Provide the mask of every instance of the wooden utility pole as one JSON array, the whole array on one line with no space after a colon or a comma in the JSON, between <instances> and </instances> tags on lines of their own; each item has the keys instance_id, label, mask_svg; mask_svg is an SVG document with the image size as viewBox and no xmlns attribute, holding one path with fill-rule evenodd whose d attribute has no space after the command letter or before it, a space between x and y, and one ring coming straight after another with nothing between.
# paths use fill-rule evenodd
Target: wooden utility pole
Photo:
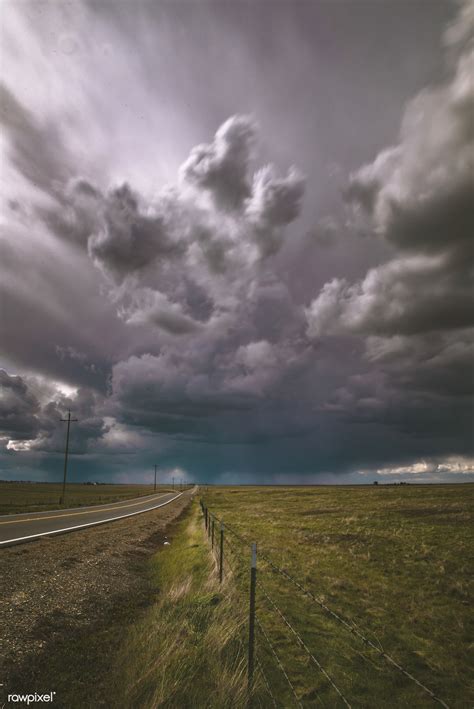
<instances>
[{"instance_id":1,"label":"wooden utility pole","mask_svg":"<svg viewBox=\"0 0 474 709\"><path fill-rule=\"evenodd\" d=\"M154 470L154 492L156 492L156 486L157 470L157 466L155 463Z\"/></svg>"},{"instance_id":2,"label":"wooden utility pole","mask_svg":"<svg viewBox=\"0 0 474 709\"><path fill-rule=\"evenodd\" d=\"M68 409L68 415L66 419L61 419L61 422L67 422L66 445L65 452L64 469L63 480L62 495L60 499L60 504L64 504L65 502L66 481L67 477L67 471L68 459L69 445L70 423L79 421L76 419L71 419L71 413Z\"/></svg>"}]
</instances>

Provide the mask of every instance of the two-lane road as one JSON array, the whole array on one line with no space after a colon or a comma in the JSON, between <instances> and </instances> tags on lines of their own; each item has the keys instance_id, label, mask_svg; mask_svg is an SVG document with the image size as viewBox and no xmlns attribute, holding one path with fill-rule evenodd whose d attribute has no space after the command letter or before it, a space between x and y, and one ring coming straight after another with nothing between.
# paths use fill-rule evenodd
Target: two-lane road
<instances>
[{"instance_id":1,"label":"two-lane road","mask_svg":"<svg viewBox=\"0 0 474 709\"><path fill-rule=\"evenodd\" d=\"M101 505L70 509L65 509L0 516L0 547L26 542L42 537L74 531L128 517L159 508L172 502L183 494L173 492L156 494L136 499Z\"/></svg>"}]
</instances>

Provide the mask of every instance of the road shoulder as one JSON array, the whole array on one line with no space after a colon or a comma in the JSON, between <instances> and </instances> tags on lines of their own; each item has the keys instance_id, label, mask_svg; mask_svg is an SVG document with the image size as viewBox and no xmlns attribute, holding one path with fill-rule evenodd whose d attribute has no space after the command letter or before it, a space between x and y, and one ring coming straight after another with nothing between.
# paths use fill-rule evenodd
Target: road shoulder
<instances>
[{"instance_id":1,"label":"road shoulder","mask_svg":"<svg viewBox=\"0 0 474 709\"><path fill-rule=\"evenodd\" d=\"M42 692L54 691L54 663L64 663L64 654L69 652L72 661L79 650L86 662L81 681L94 683L100 657L103 653L100 645L117 642L120 628L137 609L152 602L150 585L146 573L146 560L163 545L170 526L183 512L189 504L191 494L187 493L171 504L147 513L60 537L46 538L24 545L3 549L0 553L0 622L4 660L0 672L3 693ZM55 706L61 706L61 698L57 695Z\"/></svg>"}]
</instances>

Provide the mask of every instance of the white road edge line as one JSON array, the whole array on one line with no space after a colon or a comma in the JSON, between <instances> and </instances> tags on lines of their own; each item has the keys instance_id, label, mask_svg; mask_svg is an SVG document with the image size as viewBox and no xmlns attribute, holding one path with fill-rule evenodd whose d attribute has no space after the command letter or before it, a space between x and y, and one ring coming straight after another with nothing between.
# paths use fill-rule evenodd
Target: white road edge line
<instances>
[{"instance_id":1,"label":"white road edge line","mask_svg":"<svg viewBox=\"0 0 474 709\"><path fill-rule=\"evenodd\" d=\"M114 517L110 519L103 520L74 526L26 536L8 540L0 541L0 546L11 544L22 541L35 539L44 536L50 536L92 526L96 526L101 524L106 523L136 515L150 511L166 505L170 503L182 495L184 493L178 493L175 497L165 502L146 509Z\"/></svg>"},{"instance_id":2,"label":"white road edge line","mask_svg":"<svg viewBox=\"0 0 474 709\"><path fill-rule=\"evenodd\" d=\"M133 502L141 499L145 502L152 497L163 496L172 492L167 492L158 492L133 498L126 498L108 503L103 503L96 505L84 505L80 507L72 508L67 508L69 507L45 510L21 512L17 513L0 515L0 520L5 519L12 519L18 517L22 517L29 514L40 515L47 515L56 512L73 512L77 510L81 511L96 508L101 512L101 508L118 505L128 502ZM19 519L17 520L20 522L23 520Z\"/></svg>"}]
</instances>

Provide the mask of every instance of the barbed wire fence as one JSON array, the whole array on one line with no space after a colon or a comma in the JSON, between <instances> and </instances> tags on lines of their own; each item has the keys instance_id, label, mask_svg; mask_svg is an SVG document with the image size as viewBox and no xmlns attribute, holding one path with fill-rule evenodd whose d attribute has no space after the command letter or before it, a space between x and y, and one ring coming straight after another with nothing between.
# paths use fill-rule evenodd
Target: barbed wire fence
<instances>
[{"instance_id":1,"label":"barbed wire fence","mask_svg":"<svg viewBox=\"0 0 474 709\"><path fill-rule=\"evenodd\" d=\"M200 503L205 529L217 567L220 582L229 577L233 579L235 587L247 596L247 607L240 603L240 611L247 614L247 630L246 649L240 636L239 641L243 653L247 658L247 675L250 705L257 674L261 679L261 685L272 706L295 706L303 709L306 696L301 673L294 669L298 661L303 667L313 666L316 675L320 676L333 693L337 703L331 702L331 708L339 705L352 709L351 700L305 639L272 596L261 577L269 579L272 574L298 590L301 597L323 611L327 618L335 622L355 639L375 653L385 664L399 672L435 703L449 709L448 704L403 665L368 636L355 621L336 611L287 571L264 554L258 551L258 579L257 574L257 544L212 512L201 497ZM278 647L284 642L297 646L292 651L292 668L284 658ZM322 691L311 693L310 706L316 701L324 706ZM362 653L357 654L370 662Z\"/></svg>"}]
</instances>

